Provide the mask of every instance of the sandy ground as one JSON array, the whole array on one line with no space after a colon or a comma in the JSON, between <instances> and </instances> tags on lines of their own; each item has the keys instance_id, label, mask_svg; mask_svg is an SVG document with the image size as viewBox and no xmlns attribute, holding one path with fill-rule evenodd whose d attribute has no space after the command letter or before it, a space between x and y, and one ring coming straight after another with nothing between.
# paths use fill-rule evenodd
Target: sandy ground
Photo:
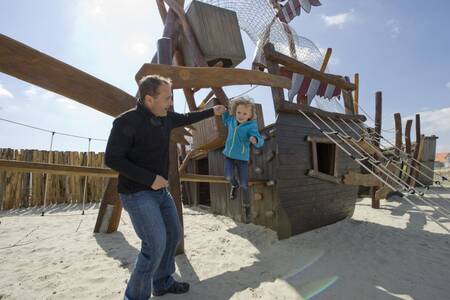
<instances>
[{"instance_id":1,"label":"sandy ground","mask_svg":"<svg viewBox=\"0 0 450 300\"><path fill-rule=\"evenodd\" d=\"M191 283L191 292L182 296L165 296L160 299L308 299L417 299L450 299L450 235L409 205L395 201L383 201L381 210L371 209L369 198L358 201L354 216L340 222L278 242L275 232L259 226L239 224L226 217L213 215L197 209L184 208L186 254L178 256L176 276ZM0 217L0 299L121 299L140 244L131 226L128 215L124 212L118 232L111 234L92 234L98 209L96 205L88 207L84 216L80 215L79 206L53 206L44 218L35 208L3 212ZM434 199L449 209L450 200ZM445 223L450 227L450 222L442 218Z\"/></svg>"}]
</instances>

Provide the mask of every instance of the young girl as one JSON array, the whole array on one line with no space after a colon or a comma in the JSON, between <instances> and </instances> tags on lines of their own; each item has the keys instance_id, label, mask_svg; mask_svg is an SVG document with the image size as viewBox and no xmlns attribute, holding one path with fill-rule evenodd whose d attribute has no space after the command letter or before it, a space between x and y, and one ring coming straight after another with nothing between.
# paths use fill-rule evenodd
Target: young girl
<instances>
[{"instance_id":1,"label":"young girl","mask_svg":"<svg viewBox=\"0 0 450 300\"><path fill-rule=\"evenodd\" d=\"M231 183L230 200L236 199L237 188L241 188L244 194L243 204L245 211L245 217L244 222L247 223L251 222L251 204L248 183L248 163L250 156L250 143L259 148L263 147L264 141L258 130L256 119L256 108L253 100L247 97L240 97L230 102L229 110L222 114L222 118L223 122L228 129L228 133L225 146L223 153L225 156L224 171L226 179ZM239 181L235 178L234 173L236 167L239 175Z\"/></svg>"}]
</instances>

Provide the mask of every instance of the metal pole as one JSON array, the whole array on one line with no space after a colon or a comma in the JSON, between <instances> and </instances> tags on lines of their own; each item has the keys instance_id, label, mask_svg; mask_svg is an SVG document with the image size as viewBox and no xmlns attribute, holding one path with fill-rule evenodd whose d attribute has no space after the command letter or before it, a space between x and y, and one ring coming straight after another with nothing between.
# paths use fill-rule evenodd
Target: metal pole
<instances>
[{"instance_id":1,"label":"metal pole","mask_svg":"<svg viewBox=\"0 0 450 300\"><path fill-rule=\"evenodd\" d=\"M87 183L88 177L86 174L84 184L83 198L82 205L82 215L86 214L85 213L85 204L87 193ZM91 138L89 138L88 143L87 160L86 166L89 167L90 161L90 152Z\"/></svg>"},{"instance_id":2,"label":"metal pole","mask_svg":"<svg viewBox=\"0 0 450 300\"><path fill-rule=\"evenodd\" d=\"M48 181L50 174L47 173L45 176L46 176L45 180L44 195L44 199L43 208L41 214L41 216L44 216L45 212L47 196L48 182ZM51 161L52 151L54 135L55 135L55 132L52 132L51 139L51 140L49 151L48 162L50 165Z\"/></svg>"}]
</instances>

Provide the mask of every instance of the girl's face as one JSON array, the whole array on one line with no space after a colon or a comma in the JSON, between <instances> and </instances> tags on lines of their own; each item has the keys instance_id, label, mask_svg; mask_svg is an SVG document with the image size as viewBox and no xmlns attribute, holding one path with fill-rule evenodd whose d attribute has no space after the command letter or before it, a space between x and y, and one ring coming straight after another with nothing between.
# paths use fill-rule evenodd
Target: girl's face
<instances>
[{"instance_id":1,"label":"girl's face","mask_svg":"<svg viewBox=\"0 0 450 300\"><path fill-rule=\"evenodd\" d=\"M239 123L242 123L247 121L251 119L252 117L252 109L250 105L245 105L241 104L236 107L236 118Z\"/></svg>"}]
</instances>

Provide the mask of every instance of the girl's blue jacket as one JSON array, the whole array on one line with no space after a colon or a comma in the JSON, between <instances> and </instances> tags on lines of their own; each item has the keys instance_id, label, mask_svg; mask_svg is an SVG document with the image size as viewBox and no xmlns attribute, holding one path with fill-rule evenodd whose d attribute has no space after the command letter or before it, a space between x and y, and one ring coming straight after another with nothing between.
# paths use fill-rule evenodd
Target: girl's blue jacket
<instances>
[{"instance_id":1,"label":"girl's blue jacket","mask_svg":"<svg viewBox=\"0 0 450 300\"><path fill-rule=\"evenodd\" d=\"M235 117L230 115L228 111L225 111L222 115L222 120L225 126L228 127L228 133L224 150L223 149L223 154L229 158L241 160L245 161L249 161L249 157L250 143L249 139L252 135L257 139L257 143L254 146L257 148L261 148L264 144L264 140L259 132L256 120L251 120L241 124L238 123Z\"/></svg>"}]
</instances>

